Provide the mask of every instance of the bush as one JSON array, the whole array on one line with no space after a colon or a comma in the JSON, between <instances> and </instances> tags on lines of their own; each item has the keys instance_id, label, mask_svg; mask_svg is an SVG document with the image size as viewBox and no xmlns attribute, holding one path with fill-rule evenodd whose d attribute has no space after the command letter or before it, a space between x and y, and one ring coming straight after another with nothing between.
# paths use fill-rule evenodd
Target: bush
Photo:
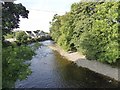
<instances>
[{"instance_id":1,"label":"bush","mask_svg":"<svg viewBox=\"0 0 120 90\"><path fill-rule=\"evenodd\" d=\"M2 76L2 81L3 85L2 83L3 86L1 87L5 88L9 88L14 87L15 82L18 78L19 79L21 80L26 78L28 74L29 75L31 72L32 71L28 68L29 64L27 64L23 63L27 60L30 60L34 54L33 50L31 50L31 48L27 46L23 46L23 45L19 47L14 47L14 48L11 46L4 48L2 50L3 55L2 56L2 67L3 65L2 69L3 67Z\"/></svg>"},{"instance_id":2,"label":"bush","mask_svg":"<svg viewBox=\"0 0 120 90\"><path fill-rule=\"evenodd\" d=\"M22 32L17 32L16 35L16 40L17 40L22 43L26 42L29 37L26 35L24 31L20 31Z\"/></svg>"},{"instance_id":3,"label":"bush","mask_svg":"<svg viewBox=\"0 0 120 90\"><path fill-rule=\"evenodd\" d=\"M6 35L5 34L5 39L14 38L16 36L14 34L16 33L12 32L10 33Z\"/></svg>"}]
</instances>

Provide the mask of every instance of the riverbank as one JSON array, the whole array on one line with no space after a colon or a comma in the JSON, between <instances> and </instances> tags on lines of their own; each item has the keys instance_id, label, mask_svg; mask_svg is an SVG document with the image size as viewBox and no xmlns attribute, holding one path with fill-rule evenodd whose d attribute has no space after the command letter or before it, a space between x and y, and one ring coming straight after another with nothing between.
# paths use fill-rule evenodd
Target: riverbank
<instances>
[{"instance_id":1,"label":"riverbank","mask_svg":"<svg viewBox=\"0 0 120 90\"><path fill-rule=\"evenodd\" d=\"M55 45L50 45L49 48L51 48L53 50L57 51L63 56L69 60L74 62L75 63L79 66L82 67L87 68L95 72L106 76L111 78L112 79L117 80L115 81L120 81L119 77L118 74L119 76L118 72L119 72L118 68L113 68L112 66L98 62L94 60L87 60L84 55L79 54L81 53L75 52L71 53L65 52L62 48L57 45L53 44Z\"/></svg>"}]
</instances>

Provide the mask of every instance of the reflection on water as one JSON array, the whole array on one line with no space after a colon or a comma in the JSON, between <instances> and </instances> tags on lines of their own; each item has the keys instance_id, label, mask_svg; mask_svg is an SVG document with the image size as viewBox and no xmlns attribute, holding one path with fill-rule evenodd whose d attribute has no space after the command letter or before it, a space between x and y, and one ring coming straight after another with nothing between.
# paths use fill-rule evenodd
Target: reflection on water
<instances>
[{"instance_id":1,"label":"reflection on water","mask_svg":"<svg viewBox=\"0 0 120 90\"><path fill-rule=\"evenodd\" d=\"M73 63L67 60L63 57L57 52L52 50L46 46L48 45L50 45L54 43L51 41L45 41L43 42L42 42L45 46L43 46L37 50L36 51L37 55L33 57L33 59L31 61L31 65L30 67L32 71L32 73L26 80L20 81L18 80L15 87L18 88L79 88L86 88L93 87L91 88L98 87L117 87L117 84L112 82L108 82L110 81L104 77L89 70L84 68L78 67Z\"/></svg>"}]
</instances>

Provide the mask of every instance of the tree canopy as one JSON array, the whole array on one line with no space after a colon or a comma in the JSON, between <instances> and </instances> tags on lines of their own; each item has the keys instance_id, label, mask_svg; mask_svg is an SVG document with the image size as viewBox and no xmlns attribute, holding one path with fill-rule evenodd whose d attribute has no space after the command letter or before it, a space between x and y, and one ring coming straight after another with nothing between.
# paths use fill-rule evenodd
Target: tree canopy
<instances>
[{"instance_id":1,"label":"tree canopy","mask_svg":"<svg viewBox=\"0 0 120 90\"><path fill-rule=\"evenodd\" d=\"M55 15L52 22L51 21L50 33L52 37L57 43L58 44L66 50L66 51L73 50L81 52L89 59L96 60L103 62L114 63L120 58L119 41L119 32L118 34L120 23L119 21L120 19L119 15L120 11L120 1L118 2L113 2L115 1L111 2L83 2L75 3L71 5L71 10L64 15L60 16L59 15Z\"/></svg>"},{"instance_id":2,"label":"tree canopy","mask_svg":"<svg viewBox=\"0 0 120 90\"><path fill-rule=\"evenodd\" d=\"M26 78L31 72L31 70L27 67L31 64L27 63L25 64L26 59L27 60L30 60L31 59L33 55L35 55L34 51L29 47L24 45L18 46L17 45L15 42L10 43L10 45L4 45L4 41L2 44L3 49L2 47L2 88L9 88L14 87L16 80L19 79L21 80ZM15 4L12 2L3 2L2 5L2 28L3 36L8 34L9 33L14 29L19 27L20 17L24 18L28 18L28 15L29 11L27 10L26 9L22 4ZM19 36L21 41L22 41L20 36ZM24 39L27 37L23 37ZM7 44L6 42L5 44Z\"/></svg>"},{"instance_id":3,"label":"tree canopy","mask_svg":"<svg viewBox=\"0 0 120 90\"><path fill-rule=\"evenodd\" d=\"M26 9L21 3L17 4L16 4L12 2L3 2L2 5L2 29L3 35L7 34L8 33L12 30L16 28L19 28L20 17L24 18L28 18L28 15L29 11L27 10Z\"/></svg>"}]
</instances>

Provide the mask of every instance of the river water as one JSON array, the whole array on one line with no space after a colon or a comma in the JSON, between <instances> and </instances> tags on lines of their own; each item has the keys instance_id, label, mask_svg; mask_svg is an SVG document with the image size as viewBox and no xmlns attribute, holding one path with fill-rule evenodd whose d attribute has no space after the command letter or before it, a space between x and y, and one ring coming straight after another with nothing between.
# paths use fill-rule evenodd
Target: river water
<instances>
[{"instance_id":1,"label":"river water","mask_svg":"<svg viewBox=\"0 0 120 90\"><path fill-rule=\"evenodd\" d=\"M15 88L97 88L107 88L111 87L112 88L117 87L117 85L116 83L101 75L84 68L80 67L78 67L73 63L67 60L58 53L59 52L54 51L47 47L47 45L49 45L53 44L53 42L48 40L48 41L41 42L44 44L40 48L36 50L36 55L32 58L30 67L32 71L32 74L28 76L28 78L22 81L20 81L18 80L15 85Z\"/></svg>"}]
</instances>

